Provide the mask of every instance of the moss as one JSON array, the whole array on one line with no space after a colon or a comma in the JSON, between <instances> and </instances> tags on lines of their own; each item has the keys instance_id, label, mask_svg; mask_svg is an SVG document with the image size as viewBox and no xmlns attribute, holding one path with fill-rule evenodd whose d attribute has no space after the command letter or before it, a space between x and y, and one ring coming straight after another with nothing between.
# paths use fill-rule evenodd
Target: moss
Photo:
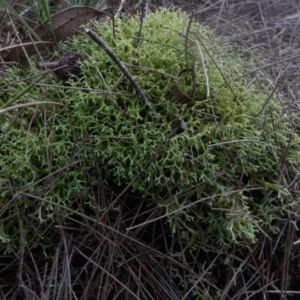
<instances>
[{"instance_id":1,"label":"moss","mask_svg":"<svg viewBox=\"0 0 300 300\"><path fill-rule=\"evenodd\" d=\"M15 196L26 187L32 193L41 195L44 199L67 206L76 199L89 202L91 198L88 193L89 184L83 173L88 172L96 182L100 167L106 184L125 186L138 174L132 185L132 190L140 193L152 202L159 203L168 213L193 203L190 207L168 217L168 221L175 230L185 230L191 237L231 247L233 243L253 243L260 232L260 228L267 232L276 232L276 224L295 203L280 172L283 164L291 171L296 170L298 164L299 138L293 131L279 101L275 98L270 99L263 111L259 114L268 97L267 93L258 92L259 86L246 87L243 82L235 79L242 75L244 63L232 49L225 49L209 29L193 22L189 35L188 59L186 63L185 35L188 24L187 16L179 11L162 10L148 15L143 26L141 45L136 49L139 21L137 17L115 19L115 40L111 21L96 23L92 27L107 43L128 68L152 103L162 121L160 125L139 98L132 86L103 50L86 35L75 35L66 43L62 45L60 51L73 50L81 54L82 78L71 78L68 82L69 88L34 86L21 96L17 103L34 102L41 99L62 102L65 108L45 106L25 108L21 113L14 111L2 124L1 168L3 172L0 178L2 206L11 200L11 185ZM197 80L197 87L190 106L184 114L185 106L176 102L174 95L175 77L183 69L194 64ZM14 84L15 77L27 78L40 71L10 68L6 81L9 85L4 91L7 99L13 98L30 85L27 80ZM32 213L46 220L57 207L40 201ZM187 77L180 81L180 88L187 93L192 90L191 79ZM162 143L178 122L182 124L180 131ZM2 237L11 235L11 227L5 223L2 229ZM31 199L22 196L18 201L20 206L25 205ZM50 75L40 81L48 84L55 80L61 83ZM202 58L205 64L206 74L203 69ZM283 214L274 213L279 208ZM209 88L210 98L205 97Z\"/></svg>"}]
</instances>

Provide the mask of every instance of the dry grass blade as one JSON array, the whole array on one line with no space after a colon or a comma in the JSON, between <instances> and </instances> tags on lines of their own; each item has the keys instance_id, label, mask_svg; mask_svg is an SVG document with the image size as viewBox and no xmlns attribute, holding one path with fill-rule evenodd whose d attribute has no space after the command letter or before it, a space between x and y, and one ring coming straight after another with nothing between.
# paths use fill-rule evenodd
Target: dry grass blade
<instances>
[{"instance_id":1,"label":"dry grass blade","mask_svg":"<svg viewBox=\"0 0 300 300\"><path fill-rule=\"evenodd\" d=\"M40 73L28 58L31 75L26 78L16 77L12 83L1 85L0 144L4 143L9 132L25 123L27 137L38 130L33 121L39 120L44 138L36 144L27 143L24 158L37 145L45 148L46 172L23 185L6 173L5 188L0 185L0 192L10 200L0 205L0 242L8 247L0 255L0 299L97 299L101 300L114 299L183 299L297 299L300 294L299 286L300 260L299 208L295 203L299 202L299 169L290 169L286 163L289 150L294 146L292 137L287 137L285 145L277 155L276 176L258 187L260 177L234 177L235 189L219 193L202 193L201 197L195 197L203 189L201 180L173 196L183 177L170 184L168 170L162 168L161 177L166 191L157 203L131 188L140 176L148 173L150 164L161 154L163 149L179 132L188 137L184 116L188 109L194 114L204 115L214 120L216 129L223 119L212 108L209 112L187 108L174 126L154 145L152 154L144 161L140 172L135 172L125 184L108 184L96 150L88 152L88 146L96 140L135 143L135 137L109 134L98 137L89 133L91 129L82 129L84 137L80 139L76 134L73 143L65 143L57 150L64 154L64 148L71 149L72 155L65 159L63 167L56 168L57 163L51 150L53 143L58 143L56 130L57 110L62 106L68 121L71 113L61 97L61 91L82 92L92 95L104 95L118 106L119 98L137 96L124 91L95 89L93 85L81 87L42 81L47 76L53 80L49 71ZM237 75L228 81L222 70L222 63L214 61L201 36L196 36L194 44L199 53L189 56L188 50L193 32L183 30L186 60L198 58L207 87L203 96L211 100L214 96L207 61L212 60L233 95L238 98L231 86L242 81L245 87L259 86L266 93L265 105L278 98L294 132L299 134L300 82L299 44L300 14L296 13L299 3L295 0L256 1L158 0L143 1L135 0L112 0L112 13L116 17L123 13L133 15L144 6L153 11L160 6L180 5L200 22L213 28L216 34L223 37L223 49L238 50L245 60L242 76ZM237 216L254 221L269 220L269 231L259 222L256 228L257 240L250 246L242 232L240 237L247 247L236 245L226 249L218 244L218 238L212 243L207 234L213 222L201 223L211 212L232 220ZM0 55L16 47L14 39L19 37L20 21L34 37L33 24L17 16L22 9L22 2L12 7L0 0L7 10L0 9ZM264 131L267 126L271 127L277 145L281 145L278 127L281 121L271 113L270 125L261 116L261 139L247 138L217 140L206 148L212 152L222 148L227 165L232 165L235 159L227 149L230 145L251 144L267 145L269 137ZM268 211L252 216L239 207L241 194L256 196L257 201L250 204L254 207L268 207L279 201L277 219L267 219ZM190 175L196 168L206 168L202 160L205 154L195 157L195 150L190 144L181 152ZM52 99L36 99L36 103L24 100L33 87L42 91L43 96L48 89L56 89ZM174 80L179 76L132 63L125 64L133 71L152 72ZM63 200L55 189L69 172L70 187ZM11 99L2 90L29 82L28 86ZM11 240L2 233L5 223L17 218ZM146 15L137 30L139 48L150 41L143 39L143 30L147 22ZM235 199L235 205L224 208L215 206L215 198ZM218 169L209 181L222 181L228 184L226 171ZM158 115L142 89L138 86L137 91L154 115ZM7 65L2 58L0 78L10 77ZM282 196L282 203L275 192L285 185L290 197ZM70 185L76 177L88 184L72 193L78 187ZM69 121L67 130L74 133L76 125ZM177 221L178 231L169 220L170 216ZM35 156L30 163L37 166L40 158ZM248 69L248 61L254 61L257 67ZM2 155L1 149L0 166L8 158ZM196 231L190 224L203 224ZM20 250L10 246L17 242L21 245ZM186 196L194 197L192 202L184 202ZM24 199L28 202L25 208L19 205ZM115 40L118 34L116 29L111 38ZM88 165L89 159L94 161L93 168ZM46 209L35 210L42 203ZM207 204L212 208L208 211L202 208ZM263 117L264 105L258 113ZM189 219L187 212L192 212L194 217ZM218 228L220 234L232 224L225 228ZM66 206L64 199L72 199ZM24 216L30 221L24 225ZM182 222L181 216L186 216L186 222ZM29 115L25 111L35 108ZM42 52L38 56L42 62ZM21 47L27 46L19 41ZM113 27L117 26L113 18ZM119 111L125 114L125 108Z\"/></svg>"}]
</instances>

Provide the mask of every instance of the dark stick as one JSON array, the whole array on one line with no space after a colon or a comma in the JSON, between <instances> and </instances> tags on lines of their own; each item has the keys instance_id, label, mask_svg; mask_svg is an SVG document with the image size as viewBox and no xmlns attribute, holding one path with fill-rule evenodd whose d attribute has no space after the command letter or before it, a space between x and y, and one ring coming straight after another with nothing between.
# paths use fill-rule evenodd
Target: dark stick
<instances>
[{"instance_id":1,"label":"dark stick","mask_svg":"<svg viewBox=\"0 0 300 300\"><path fill-rule=\"evenodd\" d=\"M155 115L158 119L158 116L151 103L139 85L130 73L126 67L116 55L109 47L94 31L87 29L86 28L86 33L97 43L101 46L106 53L110 56L112 60L116 63L123 73L134 87L142 99L148 106L153 115Z\"/></svg>"}]
</instances>

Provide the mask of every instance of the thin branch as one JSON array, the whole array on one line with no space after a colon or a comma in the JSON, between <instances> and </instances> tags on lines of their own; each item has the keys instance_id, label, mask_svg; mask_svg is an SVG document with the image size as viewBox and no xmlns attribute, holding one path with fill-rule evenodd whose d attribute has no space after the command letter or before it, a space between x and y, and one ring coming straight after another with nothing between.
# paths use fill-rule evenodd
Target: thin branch
<instances>
[{"instance_id":1,"label":"thin branch","mask_svg":"<svg viewBox=\"0 0 300 300\"><path fill-rule=\"evenodd\" d=\"M64 104L55 102L47 101L39 101L41 102L36 102L20 104L13 106L2 109L0 109L0 114L3 114L9 111L26 107L30 106L41 105L48 104L53 105L64 106Z\"/></svg>"},{"instance_id":2,"label":"thin branch","mask_svg":"<svg viewBox=\"0 0 300 300\"><path fill-rule=\"evenodd\" d=\"M160 121L156 112L152 106L151 102L148 99L146 95L141 88L137 82L130 73L126 67L121 61L107 44L93 31L89 29L85 29L86 33L97 43L101 46L106 53L110 56L112 60L116 63L123 73L134 87L141 98L146 104L149 108L152 114Z\"/></svg>"}]
</instances>

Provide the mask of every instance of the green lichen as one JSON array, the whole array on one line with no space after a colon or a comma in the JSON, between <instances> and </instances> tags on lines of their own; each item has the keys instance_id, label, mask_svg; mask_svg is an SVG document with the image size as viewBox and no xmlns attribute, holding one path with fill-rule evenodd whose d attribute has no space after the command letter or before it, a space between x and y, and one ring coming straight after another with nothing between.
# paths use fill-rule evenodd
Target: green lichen
<instances>
[{"instance_id":1,"label":"green lichen","mask_svg":"<svg viewBox=\"0 0 300 300\"><path fill-rule=\"evenodd\" d=\"M167 213L177 212L169 215L168 221L174 230L182 230L189 240L199 240L230 246L234 243L251 243L263 232L276 232L276 225L296 204L280 171L284 165L291 172L295 171L299 162L299 137L292 131L288 117L284 115L280 102L272 97L264 108L268 95L259 91L259 85L248 87L244 84L243 71L244 63L233 49L225 48L208 28L193 23L190 29L187 44L185 37L189 21L186 15L179 11L160 10L147 16L143 26L141 42L137 50L138 35L140 23L139 17L116 18L114 32L110 20L93 24L93 28L125 64L150 100L160 119L160 124L136 93L133 87L103 50L86 35L78 34L62 45L59 51L72 50L81 53L82 78L71 78L66 87L51 75L41 79L40 83L49 85L36 85L28 89L15 104L45 100L63 103L64 108L45 105L11 112L1 119L2 141L0 162L2 171L0 178L1 205L5 206L15 196L19 206L29 210L43 221L53 217L54 210L60 209L46 201L67 206L76 199L94 206L93 198L88 191L91 185L97 183L100 170L106 184L124 186L132 182L131 190L138 192L147 198L149 203L159 203ZM185 105L176 102L174 95L175 78L180 71L193 65L198 83L191 103L185 112ZM6 81L7 86L2 93L2 103L7 102L29 86L30 81L14 82L16 78L28 78L40 70L32 69L26 71L13 67L8 70ZM186 94L192 91L192 75L188 73L179 80L180 87ZM12 233L10 220L1 224L1 236L6 242ZM165 139L177 125L181 123L181 128L172 137ZM6 215L13 214L14 205L6 209ZM46 203L27 195L39 195ZM53 82L62 87L50 87ZM25 188L26 194L19 195ZM179 210L182 206L189 206L185 209ZM90 176L88 181L85 172Z\"/></svg>"}]
</instances>

